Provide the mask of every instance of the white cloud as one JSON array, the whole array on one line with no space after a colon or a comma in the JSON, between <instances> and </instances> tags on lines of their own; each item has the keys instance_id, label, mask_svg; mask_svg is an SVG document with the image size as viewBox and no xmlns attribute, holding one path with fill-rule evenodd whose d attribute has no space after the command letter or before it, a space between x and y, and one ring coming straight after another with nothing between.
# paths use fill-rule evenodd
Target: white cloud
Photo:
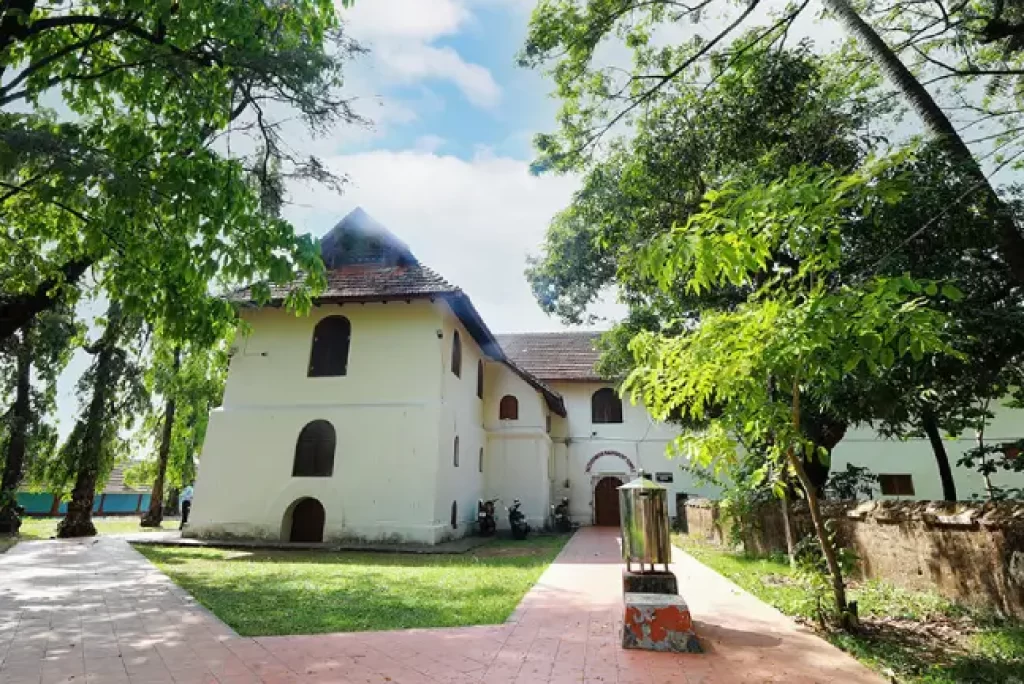
<instances>
[{"instance_id":1,"label":"white cloud","mask_svg":"<svg viewBox=\"0 0 1024 684\"><path fill-rule=\"evenodd\" d=\"M447 142L443 137L431 134L419 137L415 142L414 147L415 151L430 154L434 153L446 144Z\"/></svg>"},{"instance_id":2,"label":"white cloud","mask_svg":"<svg viewBox=\"0 0 1024 684\"><path fill-rule=\"evenodd\" d=\"M464 2L456 0L369 0L365 2L356 2L353 8L341 12L355 37L368 39L389 38L417 39L427 41L455 33L471 16Z\"/></svg>"},{"instance_id":3,"label":"white cloud","mask_svg":"<svg viewBox=\"0 0 1024 684\"><path fill-rule=\"evenodd\" d=\"M421 261L467 292L493 331L560 330L562 325L539 310L524 276L527 254L536 253L552 216L568 204L579 180L571 177L531 176L526 161L482 153L470 161L423 151L375 151L335 157L328 161L336 171L346 173L352 182L342 197L298 192L295 199L299 206L289 214L299 229L321 235L357 205L395 232ZM618 313L617 306L602 307L605 313Z\"/></svg>"},{"instance_id":4,"label":"white cloud","mask_svg":"<svg viewBox=\"0 0 1024 684\"><path fill-rule=\"evenodd\" d=\"M391 45L386 43L373 53L379 65L395 79L404 82L414 82L433 78L452 81L474 105L487 108L497 105L500 100L501 90L488 69L479 65L466 62L453 48L446 46L439 48L424 44Z\"/></svg>"},{"instance_id":5,"label":"white cloud","mask_svg":"<svg viewBox=\"0 0 1024 684\"><path fill-rule=\"evenodd\" d=\"M435 40L458 33L472 21L471 0L372 0L365 2L357 2L353 8L343 11L342 15L350 35L370 48L369 60L377 76L395 85L430 80L443 80L453 82L471 103L479 107L492 108L500 102L501 90L489 70L478 64L468 62L452 47L434 45Z\"/></svg>"}]
</instances>

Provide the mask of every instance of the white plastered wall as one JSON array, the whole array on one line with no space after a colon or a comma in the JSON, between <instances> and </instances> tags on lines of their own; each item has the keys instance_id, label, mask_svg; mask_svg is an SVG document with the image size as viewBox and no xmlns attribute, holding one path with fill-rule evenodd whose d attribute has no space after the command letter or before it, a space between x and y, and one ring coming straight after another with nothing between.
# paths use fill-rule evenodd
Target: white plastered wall
<instances>
[{"instance_id":1,"label":"white plastered wall","mask_svg":"<svg viewBox=\"0 0 1024 684\"><path fill-rule=\"evenodd\" d=\"M592 424L591 397L595 391L612 385L584 382L552 382L552 387L563 396L567 409L567 419L554 421L552 430L554 443L552 500L566 496L570 499L570 514L575 522L591 524L594 518L593 495L597 481L606 476L616 476L625 481L636 478L639 468L653 474L671 474L672 482L661 483L669 489L669 515L676 516L676 493L691 496L717 496L716 488L697 483L691 475L680 468L686 461L666 454L666 448L679 432L673 426L654 421L643 406L631 404L628 399L623 400L623 422L619 424Z\"/></svg>"},{"instance_id":2,"label":"white plastered wall","mask_svg":"<svg viewBox=\"0 0 1024 684\"><path fill-rule=\"evenodd\" d=\"M434 488L437 493L434 506L434 517L442 525L444 538L458 538L472 531L476 515L476 505L483 492L484 476L479 467L479 453L481 448L486 448L486 437L482 426L484 402L476 393L477 385L478 362L484 358L481 350L470 334L447 306L442 304L444 337L441 380L442 394L439 429L439 460ZM451 348L454 330L458 330L462 349L461 378L451 372ZM454 465L454 438L459 436L459 466ZM452 529L451 522L452 501L456 503L457 526Z\"/></svg>"},{"instance_id":3,"label":"white plastered wall","mask_svg":"<svg viewBox=\"0 0 1024 684\"><path fill-rule=\"evenodd\" d=\"M500 498L498 527L508 528L507 509L516 497L522 501L522 509L532 527L540 527L548 523L550 496L552 442L546 431L546 418L549 412L545 399L538 391L503 364L493 362L486 367L485 381L484 424L487 434L487 447L485 455L485 499ZM500 399L506 395L516 396L518 403L518 420L501 420L499 410Z\"/></svg>"},{"instance_id":4,"label":"white plastered wall","mask_svg":"<svg viewBox=\"0 0 1024 684\"><path fill-rule=\"evenodd\" d=\"M436 490L442 406L441 391L443 341L437 334L443 327L442 305L424 301L320 306L303 318L275 308L244 311L243 317L251 326L251 335L239 340L239 348L231 362L223 406L213 411L199 470L189 534L209 537L234 536L280 539L286 509L300 497L315 496L325 508L325 539L385 539L433 543L447 534L447 520L438 522ZM336 313L348 317L352 327L347 376L309 379L307 371L313 328L322 317ZM333 475L324 479L291 477L296 439L302 427L316 418L328 420L335 426L337 441Z\"/></svg>"}]
</instances>

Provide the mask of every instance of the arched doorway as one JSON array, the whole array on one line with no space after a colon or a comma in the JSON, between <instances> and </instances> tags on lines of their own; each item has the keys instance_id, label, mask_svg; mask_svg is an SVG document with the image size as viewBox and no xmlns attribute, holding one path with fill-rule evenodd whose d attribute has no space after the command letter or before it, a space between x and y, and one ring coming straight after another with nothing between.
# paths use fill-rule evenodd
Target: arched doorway
<instances>
[{"instance_id":1,"label":"arched doorway","mask_svg":"<svg viewBox=\"0 0 1024 684\"><path fill-rule=\"evenodd\" d=\"M289 536L289 542L319 543L323 541L323 535L325 519L325 512L321 503L313 498L304 498L295 504L291 514L291 524Z\"/></svg>"},{"instance_id":2,"label":"arched doorway","mask_svg":"<svg viewBox=\"0 0 1024 684\"><path fill-rule=\"evenodd\" d=\"M619 495L617 489L623 482L617 477L608 476L601 479L597 482L594 492L594 524L600 526L618 526L620 522L620 514Z\"/></svg>"}]
</instances>

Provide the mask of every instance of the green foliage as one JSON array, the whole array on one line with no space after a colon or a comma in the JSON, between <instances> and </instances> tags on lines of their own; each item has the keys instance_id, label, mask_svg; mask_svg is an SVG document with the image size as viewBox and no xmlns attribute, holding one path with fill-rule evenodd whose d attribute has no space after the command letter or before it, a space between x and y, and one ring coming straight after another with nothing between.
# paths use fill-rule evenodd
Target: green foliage
<instances>
[{"instance_id":1,"label":"green foliage","mask_svg":"<svg viewBox=\"0 0 1024 684\"><path fill-rule=\"evenodd\" d=\"M0 105L0 182L6 190L0 198L11 239L0 245L0 259L14 267L4 272L3 336L8 335L41 306L30 295L42 291L50 303L91 266L102 287L122 304L126 313L163 321L175 337L212 341L233 314L227 302L210 296L210 286L254 281L282 283L302 277L288 303L302 311L324 278L314 241L296 236L291 225L279 218L281 178L294 177L331 182L337 180L314 158L300 158L282 144L272 111L299 118L314 133L324 133L337 122L357 119L344 100L337 99L342 63L356 48L341 36L334 4L328 0L267 3L262 0L145 3L90 0L69 6L20 0L0 9ZM39 104L44 94L57 92L71 115L62 119ZM217 138L232 127L237 138L227 147Z\"/></svg>"},{"instance_id":2,"label":"green foliage","mask_svg":"<svg viewBox=\"0 0 1024 684\"><path fill-rule=\"evenodd\" d=\"M856 466L848 462L844 471L832 473L827 484L826 490L829 498L842 501L869 499L873 499L875 491L878 486L878 476L870 472L869 468Z\"/></svg>"},{"instance_id":3,"label":"green foliage","mask_svg":"<svg viewBox=\"0 0 1024 684\"><path fill-rule=\"evenodd\" d=\"M704 432L683 434L676 443L697 464L710 465L722 459L733 463L739 441L767 445L768 460L780 462L789 448L805 449L805 441L792 420L791 390L812 400L827 401L837 387L854 379L880 377L897 359L951 351L945 336L946 317L927 306L926 286L909 278L875 278L859 284L838 284L830 277L839 264L839 243L849 216L869 217L873 208L895 194L895 187L877 180L873 166L842 177L829 172L795 169L788 178L744 191L735 186L707 195L703 211L638 253L644 269L665 288L682 280L688 289L699 291L722 281L754 287L767 266L768 256L782 246L797 259L793 267L774 269L746 301L729 311L705 311L696 327L681 335L642 333L632 343L638 366L626 380L625 387L662 421L676 412L700 420L710 418ZM718 416L708 417L707 406L720 407Z\"/></svg>"},{"instance_id":4,"label":"green foliage","mask_svg":"<svg viewBox=\"0 0 1024 684\"><path fill-rule=\"evenodd\" d=\"M195 462L199 458L208 424L210 410L220 405L227 377L230 344L233 332L210 347L193 344L182 345L157 333L153 339L152 350L144 381L152 400L147 407L137 436L137 452L147 453L147 458L129 463L124 476L136 486L151 486L156 475L157 453L162 436L165 402L170 399L175 400L175 418L172 430L165 487L180 489L195 479ZM175 351L180 349L181 367L176 367L174 361Z\"/></svg>"},{"instance_id":5,"label":"green foliage","mask_svg":"<svg viewBox=\"0 0 1024 684\"><path fill-rule=\"evenodd\" d=\"M713 78L707 86L679 82L663 89L638 118L631 138L612 141L602 159L572 169L588 171L570 207L558 215L550 226L541 257L533 261L527 273L540 306L572 323L585 319L587 307L613 285L631 309L632 327L641 329L707 306L730 306L744 295L727 286L698 297L677 287L669 298L634 266L635 247L664 234L697 212L707 190L735 178L769 181L787 174L794 165L828 165L848 171L858 164L875 138L869 127L872 119L887 115L870 78L850 84L848 75L801 44L787 50L755 49L733 55L728 49L713 55ZM699 83L701 71L685 74Z\"/></svg>"}]
</instances>

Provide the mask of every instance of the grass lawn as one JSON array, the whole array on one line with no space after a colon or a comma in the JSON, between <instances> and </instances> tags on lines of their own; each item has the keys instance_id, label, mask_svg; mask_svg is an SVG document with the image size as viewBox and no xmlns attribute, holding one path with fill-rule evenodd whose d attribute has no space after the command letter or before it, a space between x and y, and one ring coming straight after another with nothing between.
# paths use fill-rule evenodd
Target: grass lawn
<instances>
[{"instance_id":1,"label":"grass lawn","mask_svg":"<svg viewBox=\"0 0 1024 684\"><path fill-rule=\"evenodd\" d=\"M496 624L505 620L566 542L568 536L537 536L525 541L496 540L465 554L437 555L355 552L290 551L286 550L247 551L199 548L139 546L135 548L242 636L257 636Z\"/></svg>"},{"instance_id":2,"label":"grass lawn","mask_svg":"<svg viewBox=\"0 0 1024 684\"><path fill-rule=\"evenodd\" d=\"M144 528L139 526L140 515L120 517L94 517L93 522L99 535L127 534L131 533L160 531L178 529L178 520L165 520L160 528ZM53 538L56 534L56 528L61 517L27 517L22 520L19 537L15 538L5 537L0 537L0 553L2 553L19 541L27 541Z\"/></svg>"},{"instance_id":3,"label":"grass lawn","mask_svg":"<svg viewBox=\"0 0 1024 684\"><path fill-rule=\"evenodd\" d=\"M856 635L834 632L822 636L874 669L901 682L920 684L949 684L971 682L999 684L1024 681L1024 624L1002 620L969 610L935 594L903 590L885 583L873 581L850 582L849 599L857 601L863 629ZM673 535L673 542L703 563L779 610L815 627L814 607L806 600L806 592L793 577L788 563L783 559L755 559L680 535Z\"/></svg>"}]
</instances>

